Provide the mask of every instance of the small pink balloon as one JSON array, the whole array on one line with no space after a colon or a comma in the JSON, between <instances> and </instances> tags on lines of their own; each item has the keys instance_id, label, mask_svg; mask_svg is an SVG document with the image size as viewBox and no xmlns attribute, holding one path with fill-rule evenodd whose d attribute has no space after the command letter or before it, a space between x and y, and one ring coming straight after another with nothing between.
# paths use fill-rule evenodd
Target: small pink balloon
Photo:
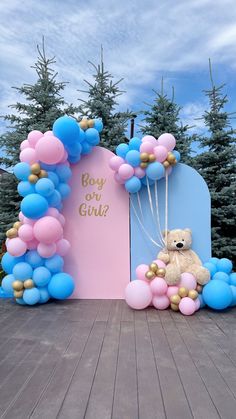
<instances>
[{"instance_id":1,"label":"small pink balloon","mask_svg":"<svg viewBox=\"0 0 236 419\"><path fill-rule=\"evenodd\" d=\"M145 264L140 264L142 265L138 265L136 269L136 275L139 280L145 280L146 282L146 277L145 275L148 270L149 270L149 266Z\"/></svg>"},{"instance_id":2,"label":"small pink balloon","mask_svg":"<svg viewBox=\"0 0 236 419\"><path fill-rule=\"evenodd\" d=\"M120 176L118 172L114 174L114 178L118 184L124 184L125 183L125 179L124 181Z\"/></svg>"},{"instance_id":3,"label":"small pink balloon","mask_svg":"<svg viewBox=\"0 0 236 419\"><path fill-rule=\"evenodd\" d=\"M163 278L157 277L151 281L150 286L152 293L155 295L161 296L166 294L168 287L165 280Z\"/></svg>"},{"instance_id":4,"label":"small pink balloon","mask_svg":"<svg viewBox=\"0 0 236 419\"><path fill-rule=\"evenodd\" d=\"M18 235L23 241L28 242L33 240L34 238L33 228L32 226L28 224L25 224L21 226L18 231Z\"/></svg>"},{"instance_id":5,"label":"small pink balloon","mask_svg":"<svg viewBox=\"0 0 236 419\"><path fill-rule=\"evenodd\" d=\"M56 208L50 207L47 212L46 215L51 216L55 218L58 218L60 213L59 212Z\"/></svg>"},{"instance_id":6,"label":"small pink balloon","mask_svg":"<svg viewBox=\"0 0 236 419\"><path fill-rule=\"evenodd\" d=\"M156 259L156 261L155 259L153 263L156 263L157 264L159 268L166 268L166 264L162 261L158 259Z\"/></svg>"},{"instance_id":7,"label":"small pink balloon","mask_svg":"<svg viewBox=\"0 0 236 419\"><path fill-rule=\"evenodd\" d=\"M168 154L168 150L166 149L167 148L161 145L159 145L155 147L154 150L153 150L156 157L156 161L161 162L165 161L167 157Z\"/></svg>"},{"instance_id":8,"label":"small pink balloon","mask_svg":"<svg viewBox=\"0 0 236 419\"><path fill-rule=\"evenodd\" d=\"M37 250L40 256L46 258L52 257L56 252L56 245L55 243L47 244L43 243L39 243L37 247Z\"/></svg>"},{"instance_id":9,"label":"small pink balloon","mask_svg":"<svg viewBox=\"0 0 236 419\"><path fill-rule=\"evenodd\" d=\"M200 301L198 297L196 300L194 300L195 305L196 309L196 311L200 309Z\"/></svg>"},{"instance_id":10,"label":"small pink balloon","mask_svg":"<svg viewBox=\"0 0 236 419\"><path fill-rule=\"evenodd\" d=\"M53 131L49 130L45 132L44 135L45 136L53 136L53 134L54 136Z\"/></svg>"},{"instance_id":11,"label":"small pink balloon","mask_svg":"<svg viewBox=\"0 0 236 419\"><path fill-rule=\"evenodd\" d=\"M121 165L118 171L118 173L121 179L126 180L130 178L134 175L134 168L130 165L125 163Z\"/></svg>"},{"instance_id":12,"label":"small pink balloon","mask_svg":"<svg viewBox=\"0 0 236 419\"><path fill-rule=\"evenodd\" d=\"M44 163L49 164L55 164L60 162L64 155L64 146L62 142L57 138L53 136L43 136L37 143L35 149L38 159L39 160Z\"/></svg>"},{"instance_id":13,"label":"small pink balloon","mask_svg":"<svg viewBox=\"0 0 236 419\"><path fill-rule=\"evenodd\" d=\"M185 298L182 298L179 304L179 309L182 314L187 315L192 315L196 310L196 306L194 300L188 297L183 297Z\"/></svg>"},{"instance_id":14,"label":"small pink balloon","mask_svg":"<svg viewBox=\"0 0 236 419\"><path fill-rule=\"evenodd\" d=\"M18 216L19 219L22 223L24 219L24 216L22 212L20 211L19 215Z\"/></svg>"},{"instance_id":15,"label":"small pink balloon","mask_svg":"<svg viewBox=\"0 0 236 419\"><path fill-rule=\"evenodd\" d=\"M145 175L145 171L140 167L136 167L134 170L134 175L139 178L143 178Z\"/></svg>"},{"instance_id":16,"label":"small pink balloon","mask_svg":"<svg viewBox=\"0 0 236 419\"><path fill-rule=\"evenodd\" d=\"M169 298L174 295L178 294L178 289L180 289L176 286L168 286L167 294L168 298Z\"/></svg>"},{"instance_id":17,"label":"small pink balloon","mask_svg":"<svg viewBox=\"0 0 236 419\"><path fill-rule=\"evenodd\" d=\"M39 243L35 238L34 240L27 242L27 247L30 251L31 250L37 249L37 247Z\"/></svg>"},{"instance_id":18,"label":"small pink balloon","mask_svg":"<svg viewBox=\"0 0 236 419\"><path fill-rule=\"evenodd\" d=\"M145 282L141 280L135 280L130 282L127 286L125 290L125 299L127 303L131 308L136 309L143 309L147 307L148 307L152 300L152 294L150 288L150 286Z\"/></svg>"},{"instance_id":19,"label":"small pink balloon","mask_svg":"<svg viewBox=\"0 0 236 419\"><path fill-rule=\"evenodd\" d=\"M28 138L27 138L30 145L30 146L34 148L39 139L43 137L43 133L37 130L35 130L31 131L28 135Z\"/></svg>"},{"instance_id":20,"label":"small pink balloon","mask_svg":"<svg viewBox=\"0 0 236 419\"><path fill-rule=\"evenodd\" d=\"M146 143L147 142L153 145L154 146L158 145L157 144L157 141L155 137L150 135L147 135L142 138L142 143Z\"/></svg>"},{"instance_id":21,"label":"small pink balloon","mask_svg":"<svg viewBox=\"0 0 236 419\"><path fill-rule=\"evenodd\" d=\"M122 158L118 156L115 156L111 158L109 162L109 166L112 170L117 171L118 171L118 170L123 163L125 163L125 160Z\"/></svg>"},{"instance_id":22,"label":"small pink balloon","mask_svg":"<svg viewBox=\"0 0 236 419\"><path fill-rule=\"evenodd\" d=\"M169 299L166 295L162 295L160 296L154 296L152 300L152 303L155 308L160 310L164 310L168 308L170 303Z\"/></svg>"},{"instance_id":23,"label":"small pink balloon","mask_svg":"<svg viewBox=\"0 0 236 419\"><path fill-rule=\"evenodd\" d=\"M68 240L64 239L59 240L56 244L56 249L57 253L61 256L65 256L68 252L69 251L71 246Z\"/></svg>"},{"instance_id":24,"label":"small pink balloon","mask_svg":"<svg viewBox=\"0 0 236 419\"><path fill-rule=\"evenodd\" d=\"M34 225L36 221L32 219L28 218L24 216L23 219L24 224L28 224L29 225L34 226Z\"/></svg>"},{"instance_id":25,"label":"small pink balloon","mask_svg":"<svg viewBox=\"0 0 236 419\"><path fill-rule=\"evenodd\" d=\"M172 151L174 148L176 144L176 142L175 138L172 134L168 133L164 133L159 137L157 141L159 146L160 145L165 146L168 151Z\"/></svg>"},{"instance_id":26,"label":"small pink balloon","mask_svg":"<svg viewBox=\"0 0 236 419\"><path fill-rule=\"evenodd\" d=\"M7 245L7 251L13 256L17 257L21 256L25 253L27 249L27 245L23 240L18 237L9 240L6 245Z\"/></svg>"},{"instance_id":27,"label":"small pink balloon","mask_svg":"<svg viewBox=\"0 0 236 419\"><path fill-rule=\"evenodd\" d=\"M62 226L63 228L65 224L65 217L61 214L59 213L58 217L57 217L59 221Z\"/></svg>"},{"instance_id":28,"label":"small pink balloon","mask_svg":"<svg viewBox=\"0 0 236 419\"><path fill-rule=\"evenodd\" d=\"M23 149L20 154L20 160L21 162L25 162L31 165L36 162L38 162L38 159L34 148L29 147L24 149Z\"/></svg>"},{"instance_id":29,"label":"small pink balloon","mask_svg":"<svg viewBox=\"0 0 236 419\"><path fill-rule=\"evenodd\" d=\"M189 290L195 289L197 285L197 283L195 277L190 273L184 272L186 273L182 273L181 276L179 285L180 287L184 287L188 289Z\"/></svg>"},{"instance_id":30,"label":"small pink balloon","mask_svg":"<svg viewBox=\"0 0 236 419\"><path fill-rule=\"evenodd\" d=\"M63 234L63 230L61 224L59 220L51 216L44 216L36 222L33 229L34 233L35 236L38 241L47 244L51 244L61 239Z\"/></svg>"},{"instance_id":31,"label":"small pink balloon","mask_svg":"<svg viewBox=\"0 0 236 419\"><path fill-rule=\"evenodd\" d=\"M23 151L25 149L30 147L29 141L28 140L24 140L24 142L23 140L20 146L20 150Z\"/></svg>"},{"instance_id":32,"label":"small pink balloon","mask_svg":"<svg viewBox=\"0 0 236 419\"><path fill-rule=\"evenodd\" d=\"M153 144L148 142L145 142L141 144L140 148L140 152L143 153L151 153L152 155L153 151Z\"/></svg>"}]
</instances>

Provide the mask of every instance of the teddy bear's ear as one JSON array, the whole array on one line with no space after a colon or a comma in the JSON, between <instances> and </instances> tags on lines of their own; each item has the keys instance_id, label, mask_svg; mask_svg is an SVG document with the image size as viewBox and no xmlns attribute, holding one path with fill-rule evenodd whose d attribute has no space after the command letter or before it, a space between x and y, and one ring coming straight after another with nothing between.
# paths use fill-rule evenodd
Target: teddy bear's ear
<instances>
[{"instance_id":1,"label":"teddy bear's ear","mask_svg":"<svg viewBox=\"0 0 236 419\"><path fill-rule=\"evenodd\" d=\"M188 228L186 228L183 230L191 234L192 232L192 230Z\"/></svg>"}]
</instances>

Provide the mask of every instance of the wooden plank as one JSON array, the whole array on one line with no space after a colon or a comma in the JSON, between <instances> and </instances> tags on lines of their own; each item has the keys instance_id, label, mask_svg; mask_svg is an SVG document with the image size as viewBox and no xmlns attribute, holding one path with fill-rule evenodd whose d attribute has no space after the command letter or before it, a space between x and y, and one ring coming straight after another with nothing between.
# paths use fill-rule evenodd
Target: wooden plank
<instances>
[{"instance_id":1,"label":"wooden plank","mask_svg":"<svg viewBox=\"0 0 236 419\"><path fill-rule=\"evenodd\" d=\"M109 316L108 322L111 323L120 323L122 313L123 309L123 304L125 303L121 300L112 300L112 304L111 309Z\"/></svg>"},{"instance_id":2,"label":"wooden plank","mask_svg":"<svg viewBox=\"0 0 236 419\"><path fill-rule=\"evenodd\" d=\"M108 321L111 309L112 304L112 300L101 300L101 303L98 311L96 317L95 321Z\"/></svg>"}]
</instances>

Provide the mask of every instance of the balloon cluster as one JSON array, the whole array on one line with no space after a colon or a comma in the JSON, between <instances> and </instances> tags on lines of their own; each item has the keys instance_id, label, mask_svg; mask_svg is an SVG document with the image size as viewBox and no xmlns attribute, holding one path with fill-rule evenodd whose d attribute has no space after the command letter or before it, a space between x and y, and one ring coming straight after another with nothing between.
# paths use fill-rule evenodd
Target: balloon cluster
<instances>
[{"instance_id":1,"label":"balloon cluster","mask_svg":"<svg viewBox=\"0 0 236 419\"><path fill-rule=\"evenodd\" d=\"M143 136L142 140L136 137L132 138L128 144L122 143L117 146L116 151L117 156L112 157L110 161L110 168L115 171L115 179L119 184L124 184L127 191L131 193L136 193L141 189L142 185L146 186L148 181L150 185L164 177L166 173L170 174L172 170L172 166L179 162L180 158L180 153L174 149L176 142L174 135L167 133L161 135L158 139L150 135Z\"/></svg>"},{"instance_id":2,"label":"balloon cluster","mask_svg":"<svg viewBox=\"0 0 236 419\"><path fill-rule=\"evenodd\" d=\"M66 115L57 119L53 126L53 131L41 132L36 130L29 133L28 138L21 143L20 162L14 168L14 173L19 181L18 192L23 197L18 220L6 233L7 238L6 243L7 251L2 259L2 267L7 274L2 281L2 288L6 293L13 292L18 303L33 305L37 303L45 303L52 297L58 299L65 299L72 294L74 287L74 282L71 276L63 272L64 257L70 248L70 244L63 236L63 230L65 219L61 212L63 205L63 200L69 196L71 190L68 182L72 174L70 164L78 162L83 154L89 154L95 145L99 143L99 134L103 127L102 120L82 120L79 125L76 120Z\"/></svg>"}]
</instances>

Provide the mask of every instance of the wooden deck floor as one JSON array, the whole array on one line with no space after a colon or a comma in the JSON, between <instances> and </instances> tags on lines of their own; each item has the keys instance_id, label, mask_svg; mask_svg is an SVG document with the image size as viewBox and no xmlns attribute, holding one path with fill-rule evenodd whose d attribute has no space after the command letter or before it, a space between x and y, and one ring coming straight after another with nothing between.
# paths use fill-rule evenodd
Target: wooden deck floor
<instances>
[{"instance_id":1,"label":"wooden deck floor","mask_svg":"<svg viewBox=\"0 0 236 419\"><path fill-rule=\"evenodd\" d=\"M38 307L20 307L7 300L0 300L0 417L14 419L38 418L47 419L61 418L66 419L74 418L99 419L150 419L154 418L187 419L191 418L214 419L218 417L236 419L236 309L226 313L219 313L203 310L188 318L170 311L159 312L153 309L140 312L134 312L128 308L124 301L82 300L53 303Z\"/></svg>"}]
</instances>

